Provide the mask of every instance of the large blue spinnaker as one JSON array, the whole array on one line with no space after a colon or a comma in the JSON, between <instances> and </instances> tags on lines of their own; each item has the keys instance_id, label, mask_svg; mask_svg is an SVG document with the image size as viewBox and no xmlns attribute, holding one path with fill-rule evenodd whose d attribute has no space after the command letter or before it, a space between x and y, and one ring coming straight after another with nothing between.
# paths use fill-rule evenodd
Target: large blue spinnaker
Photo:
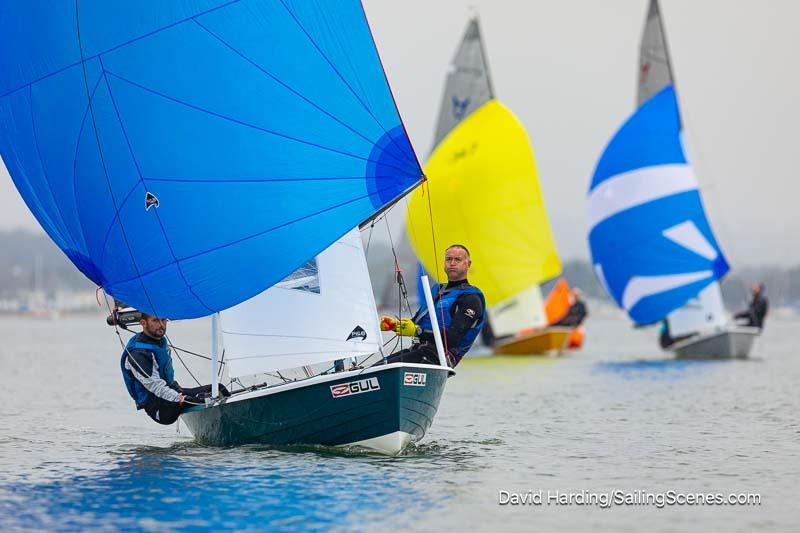
<instances>
[{"instance_id":1,"label":"large blue spinnaker","mask_svg":"<svg viewBox=\"0 0 800 533\"><path fill-rule=\"evenodd\" d=\"M595 269L611 295L636 323L645 324L660 320L698 294L702 289L722 277L729 268L706 219L696 179L683 151L678 107L674 90L671 83L644 103L614 136L599 161L590 187L588 201L589 243Z\"/></svg>"},{"instance_id":2,"label":"large blue spinnaker","mask_svg":"<svg viewBox=\"0 0 800 533\"><path fill-rule=\"evenodd\" d=\"M283 278L389 202L415 186L423 175L393 101L360 1L264 0L129 1L107 2L11 2L4 7L0 23L0 154L25 202L51 238L86 276L122 301L153 314L174 318L206 316L252 297Z\"/></svg>"}]
</instances>

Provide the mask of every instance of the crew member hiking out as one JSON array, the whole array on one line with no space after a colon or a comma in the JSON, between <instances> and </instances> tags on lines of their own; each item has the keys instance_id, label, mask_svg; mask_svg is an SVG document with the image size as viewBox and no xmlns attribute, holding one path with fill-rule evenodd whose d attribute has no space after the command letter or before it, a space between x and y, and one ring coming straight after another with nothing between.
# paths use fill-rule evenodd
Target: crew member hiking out
<instances>
[{"instance_id":1,"label":"crew member hiking out","mask_svg":"<svg viewBox=\"0 0 800 533\"><path fill-rule=\"evenodd\" d=\"M189 388L183 388L175 381L171 355L166 338L166 319L155 317L142 313L140 321L143 331L132 337L121 355L120 364L124 382L129 393L136 405L137 409L143 409L156 422L167 425L175 422L183 410L192 405L204 405L203 398L211 394L211 385ZM226 388L220 384L220 393L225 396L230 395Z\"/></svg>"}]
</instances>

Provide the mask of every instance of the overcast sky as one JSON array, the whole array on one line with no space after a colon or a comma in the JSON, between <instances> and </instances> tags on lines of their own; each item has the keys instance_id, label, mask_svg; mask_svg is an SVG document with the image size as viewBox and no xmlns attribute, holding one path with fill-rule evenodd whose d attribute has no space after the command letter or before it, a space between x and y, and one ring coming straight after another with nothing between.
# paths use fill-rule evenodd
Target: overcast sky
<instances>
[{"instance_id":1,"label":"overcast sky","mask_svg":"<svg viewBox=\"0 0 800 533\"><path fill-rule=\"evenodd\" d=\"M399 2L364 0L365 8L402 116L418 155L424 160L432 139L446 70L473 8L480 16L496 96L515 112L527 128L535 150L544 194L561 258L588 258L584 210L586 190L595 164L608 139L634 109L639 40L647 8L648 0L470 0L406 0ZM685 126L688 148L715 234L733 267L769 263L785 265L800 264L800 246L795 245L800 212L796 204L800 196L797 167L800 83L796 24L800 17L800 0L663 0L661 4ZM17 193L4 168L0 168L0 228L39 228ZM402 225L402 209L395 209L391 219L396 234Z\"/></svg>"}]
</instances>

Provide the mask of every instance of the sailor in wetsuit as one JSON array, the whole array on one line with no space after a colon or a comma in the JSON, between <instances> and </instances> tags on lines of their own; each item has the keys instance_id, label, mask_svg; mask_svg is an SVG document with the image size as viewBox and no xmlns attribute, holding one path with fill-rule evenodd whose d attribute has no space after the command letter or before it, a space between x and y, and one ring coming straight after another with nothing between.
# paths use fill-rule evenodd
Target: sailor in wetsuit
<instances>
[{"instance_id":1,"label":"sailor in wetsuit","mask_svg":"<svg viewBox=\"0 0 800 533\"><path fill-rule=\"evenodd\" d=\"M582 298L582 291L576 287L572 289L572 302L566 314L558 321L550 325L574 328L579 327L587 317L588 313L586 306Z\"/></svg>"},{"instance_id":2,"label":"sailor in wetsuit","mask_svg":"<svg viewBox=\"0 0 800 533\"><path fill-rule=\"evenodd\" d=\"M485 307L485 299L480 289L469 284L467 276L471 263L469 252L465 246L455 243L445 251L445 269L448 279L448 284L436 286L432 292L449 366L454 368L467 352L478 335L484 323ZM399 335L416 337L417 342L412 348L395 353L388 357L387 363L408 362L438 365L439 361L427 305L423 304L412 319L397 320L386 316L382 317L381 326L382 331L394 331ZM444 318L440 310L440 305L444 312Z\"/></svg>"},{"instance_id":3,"label":"sailor in wetsuit","mask_svg":"<svg viewBox=\"0 0 800 533\"><path fill-rule=\"evenodd\" d=\"M183 389L175 380L170 352L165 335L167 320L142 313L140 321L143 331L131 338L121 356L120 364L126 388L136 404L137 409L143 409L156 422L167 425L175 422L183 410L192 405L204 405L203 397L210 395L211 385ZM220 394L230 396L225 386L219 385Z\"/></svg>"},{"instance_id":4,"label":"sailor in wetsuit","mask_svg":"<svg viewBox=\"0 0 800 533\"><path fill-rule=\"evenodd\" d=\"M734 319L744 319L744 325L763 329L768 310L768 301L764 294L764 284L754 283L751 287L752 299L747 309L734 314Z\"/></svg>"}]
</instances>

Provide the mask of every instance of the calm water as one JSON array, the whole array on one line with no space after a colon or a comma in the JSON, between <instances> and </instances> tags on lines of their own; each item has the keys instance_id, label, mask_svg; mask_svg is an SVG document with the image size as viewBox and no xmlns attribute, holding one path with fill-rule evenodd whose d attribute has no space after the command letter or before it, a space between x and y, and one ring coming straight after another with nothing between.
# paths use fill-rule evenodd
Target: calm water
<instances>
[{"instance_id":1,"label":"calm water","mask_svg":"<svg viewBox=\"0 0 800 533\"><path fill-rule=\"evenodd\" d=\"M796 339L799 323L773 320L757 343L755 360L735 362L679 362L667 359L654 348L654 331L633 331L623 321L590 321L585 351L560 359L475 358L460 364L458 377L450 380L437 418L427 437L403 457L394 458L310 448L279 449L259 447L216 449L195 446L186 428L159 427L133 408L119 377L117 339L99 316L50 321L0 319L0 362L5 390L0 408L0 529L137 529L161 531L185 529L368 529L377 525L441 531L454 528L552 530L558 527L578 531L800 531L800 507L796 492L800 483L800 353ZM607 509L584 505L498 506L499 490L555 492L610 491L760 493L761 506L615 506ZM170 323L171 340L178 345L207 351L208 331L204 323ZM197 376L206 376L205 363L190 362ZM176 370L182 383L192 382L176 360Z\"/></svg>"}]
</instances>

